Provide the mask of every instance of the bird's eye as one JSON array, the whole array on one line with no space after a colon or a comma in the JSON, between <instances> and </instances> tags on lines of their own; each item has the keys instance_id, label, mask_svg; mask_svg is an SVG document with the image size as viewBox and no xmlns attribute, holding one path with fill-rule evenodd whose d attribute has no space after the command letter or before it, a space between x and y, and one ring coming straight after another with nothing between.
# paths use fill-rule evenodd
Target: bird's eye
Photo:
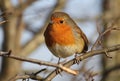
<instances>
[{"instance_id":1,"label":"bird's eye","mask_svg":"<svg viewBox=\"0 0 120 81\"><path fill-rule=\"evenodd\" d=\"M60 20L60 23L63 24L65 22L62 20Z\"/></svg>"}]
</instances>

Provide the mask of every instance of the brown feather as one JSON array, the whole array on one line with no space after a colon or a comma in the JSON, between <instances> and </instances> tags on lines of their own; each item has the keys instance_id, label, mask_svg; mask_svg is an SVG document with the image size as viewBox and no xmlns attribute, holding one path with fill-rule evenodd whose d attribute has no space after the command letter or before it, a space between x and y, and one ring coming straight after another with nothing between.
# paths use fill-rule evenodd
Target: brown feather
<instances>
[{"instance_id":1,"label":"brown feather","mask_svg":"<svg viewBox=\"0 0 120 81\"><path fill-rule=\"evenodd\" d=\"M75 26L74 29L76 30L76 34L77 33L83 38L85 45L83 51L84 52L86 52L88 49L88 44L89 42L86 36L78 26Z\"/></svg>"}]
</instances>

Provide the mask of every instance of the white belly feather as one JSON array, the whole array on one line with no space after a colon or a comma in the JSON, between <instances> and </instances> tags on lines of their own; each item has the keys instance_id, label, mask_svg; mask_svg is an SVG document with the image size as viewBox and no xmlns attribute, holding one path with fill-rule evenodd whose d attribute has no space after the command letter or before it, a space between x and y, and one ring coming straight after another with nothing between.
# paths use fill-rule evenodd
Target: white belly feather
<instances>
[{"instance_id":1,"label":"white belly feather","mask_svg":"<svg viewBox=\"0 0 120 81\"><path fill-rule=\"evenodd\" d=\"M72 55L76 53L78 53L82 51L82 49L80 48L78 49L77 45L74 45L62 46L58 44L54 44L56 45L52 47L48 47L49 49L55 56L64 58ZM82 46L82 48L83 48L83 47ZM81 50L80 51L80 49L81 49Z\"/></svg>"}]
</instances>

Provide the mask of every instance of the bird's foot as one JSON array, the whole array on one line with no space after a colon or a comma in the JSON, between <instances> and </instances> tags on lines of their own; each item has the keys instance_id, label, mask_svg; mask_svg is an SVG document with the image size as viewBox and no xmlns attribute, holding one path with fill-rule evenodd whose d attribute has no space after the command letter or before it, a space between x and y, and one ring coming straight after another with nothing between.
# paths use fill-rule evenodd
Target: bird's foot
<instances>
[{"instance_id":1,"label":"bird's foot","mask_svg":"<svg viewBox=\"0 0 120 81\"><path fill-rule=\"evenodd\" d=\"M79 64L81 60L82 59L78 58L77 54L75 54L75 58L73 64L77 64L75 63Z\"/></svg>"},{"instance_id":2,"label":"bird's foot","mask_svg":"<svg viewBox=\"0 0 120 81\"><path fill-rule=\"evenodd\" d=\"M62 77L61 72L62 70L60 68L56 68L56 74L60 74ZM56 64L60 65L62 63L60 62L60 58L59 56L58 63Z\"/></svg>"},{"instance_id":3,"label":"bird's foot","mask_svg":"<svg viewBox=\"0 0 120 81\"><path fill-rule=\"evenodd\" d=\"M59 68L56 68L56 74L60 74L62 77L61 71L63 70Z\"/></svg>"}]
</instances>

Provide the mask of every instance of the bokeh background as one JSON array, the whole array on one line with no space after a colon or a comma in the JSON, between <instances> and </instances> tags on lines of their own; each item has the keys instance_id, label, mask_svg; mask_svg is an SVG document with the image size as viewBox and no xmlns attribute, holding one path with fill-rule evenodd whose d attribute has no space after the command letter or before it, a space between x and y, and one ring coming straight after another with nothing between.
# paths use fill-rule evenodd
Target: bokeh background
<instances>
[{"instance_id":1,"label":"bokeh background","mask_svg":"<svg viewBox=\"0 0 120 81\"><path fill-rule=\"evenodd\" d=\"M16 55L24 57L47 61L55 63L57 63L58 59L58 58L53 55L52 54L47 48L44 42L44 38L43 33L49 21L50 16L53 12L60 11L68 13L87 36L90 44L89 45L89 50L91 50L91 48L95 42L99 35L99 32L103 32L108 27L114 26L113 25L114 21L116 21L114 25L119 27L119 7L120 1L118 0L113 1L111 0L0 0L0 21L7 21L4 23L0 24L0 50L5 51L12 50L12 52ZM118 74L119 75L115 76L113 75L117 73L110 74L110 78L107 76L103 79L104 73L105 70L120 64L119 63L119 56L118 56L111 54L110 55L115 58L111 59L108 59L107 57L100 55L94 56L84 60L78 65L76 64L71 67L72 68L80 71L80 74L76 76L63 72L62 75L64 76L58 75L51 81L62 81L60 80L69 81L101 81L101 79L106 81L119 81L120 79L119 70L117 70ZM22 62L7 58L2 58L1 56L0 60L1 66L0 64L1 73L0 77L0 81L7 81L12 77L13 77L17 74L33 73L38 71L44 68L47 68L47 70L39 74L40 76L45 77L51 72L56 68L53 68L48 66L44 66L26 62ZM120 36L119 37L120 31L114 32L113 31L111 36L111 32L104 37L102 42L105 47L114 45L119 44ZM60 61L65 61L65 62L73 58L75 56L71 56L69 57ZM100 49L102 47L98 46L97 45L96 49ZM37 81L31 79L28 81ZM16 81L22 81L22 79L20 79ZM113 77L117 77L116 78L112 80Z\"/></svg>"}]
</instances>

